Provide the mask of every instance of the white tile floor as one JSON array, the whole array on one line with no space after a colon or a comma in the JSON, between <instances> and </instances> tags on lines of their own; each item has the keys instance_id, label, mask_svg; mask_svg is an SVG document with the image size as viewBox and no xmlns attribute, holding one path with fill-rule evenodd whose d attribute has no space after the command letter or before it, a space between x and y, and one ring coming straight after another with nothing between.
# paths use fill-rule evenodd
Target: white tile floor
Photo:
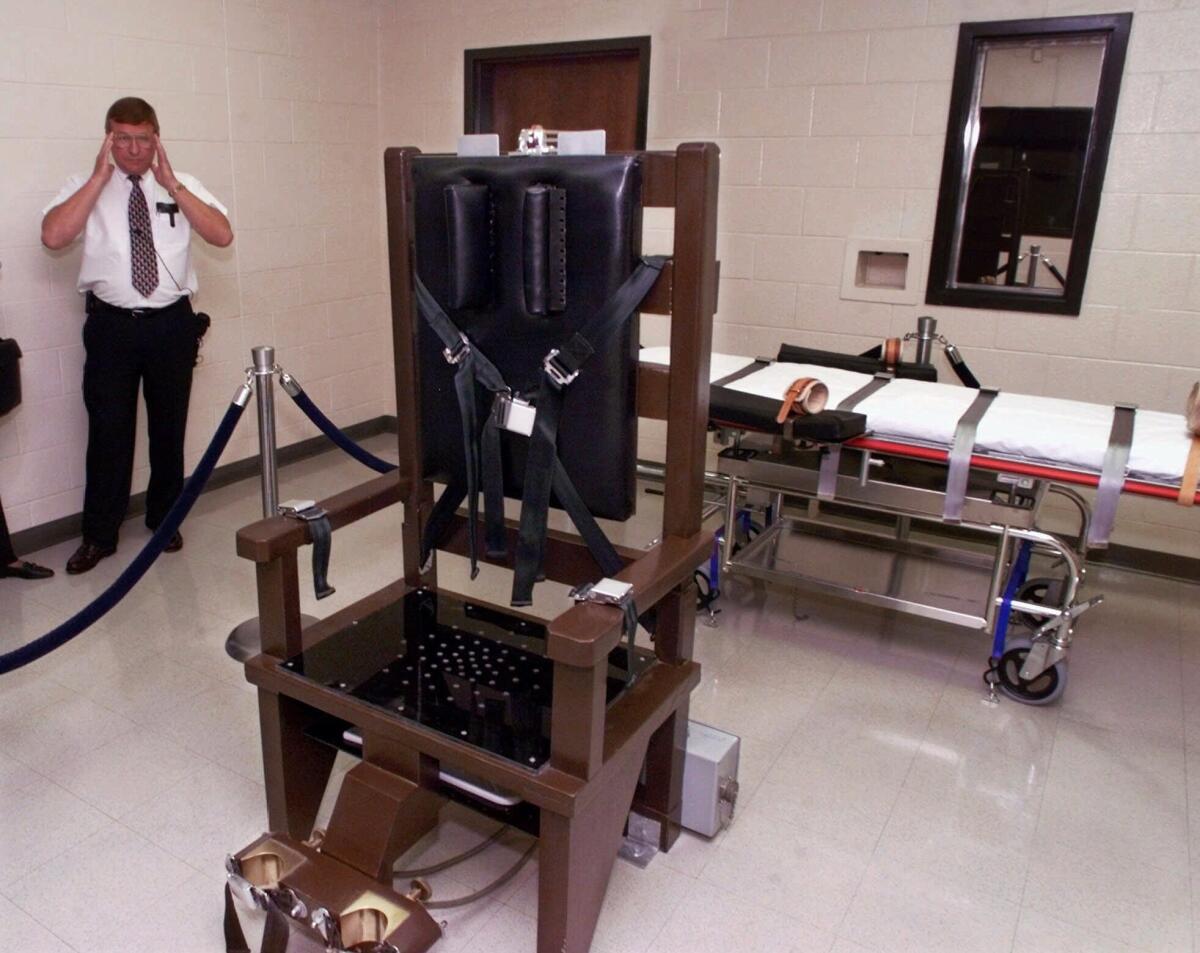
<instances>
[{"instance_id":1,"label":"white tile floor","mask_svg":"<svg viewBox=\"0 0 1200 953\"><path fill-rule=\"evenodd\" d=\"M717 628L699 627L696 640L705 678L693 699L693 716L742 735L741 799L735 825L711 842L689 835L643 870L618 861L594 946L601 953L704 953L736 949L788 953L973 953L1161 953L1196 949L1195 899L1200 867L1200 587L1096 569L1090 585L1109 599L1082 623L1064 701L1046 709L983 703L980 675L988 644L983 635L833 602L732 584ZM259 515L258 486L251 481L205 495L186 524L183 553L165 556L116 611L68 646L0 683L0 950L24 953L221 953L221 919L222 857L256 837L266 825L254 694L222 649L230 628L255 613L252 567L234 557L233 530ZM116 576L147 533L131 521L118 554L87 575L33 583L0 581L0 652L37 637L87 602ZM442 950L496 953L533 950L537 863L490 898L450 914ZM305 611L325 615L398 576L394 508L336 536L331 578L339 593L319 606L307 595ZM284 471L281 496L322 496L370 476L360 466L332 452ZM460 896L484 885L521 853L527 841L513 834L474 859L432 879L438 897ZM454 807L404 863L424 863L455 853L489 833L492 825ZM60 571L72 543L35 555ZM386 456L392 440L381 436L369 445ZM557 605L551 592L539 597L545 612Z\"/></svg>"}]
</instances>

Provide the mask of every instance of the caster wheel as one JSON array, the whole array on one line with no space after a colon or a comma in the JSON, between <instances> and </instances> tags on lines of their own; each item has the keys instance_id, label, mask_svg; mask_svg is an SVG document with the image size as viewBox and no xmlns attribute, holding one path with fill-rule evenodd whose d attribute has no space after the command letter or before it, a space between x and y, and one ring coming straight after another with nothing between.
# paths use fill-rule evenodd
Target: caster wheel
<instances>
[{"instance_id":1,"label":"caster wheel","mask_svg":"<svg viewBox=\"0 0 1200 953\"><path fill-rule=\"evenodd\" d=\"M1062 581L1054 578L1035 578L1026 581L1018 590L1016 594L1016 600L1043 605L1053 603L1060 600ZM1035 631L1046 621L1046 617L1040 617L1026 612L1016 612L1013 617L1022 623L1026 628Z\"/></svg>"},{"instance_id":2,"label":"caster wheel","mask_svg":"<svg viewBox=\"0 0 1200 953\"><path fill-rule=\"evenodd\" d=\"M708 612L713 603L721 596L720 590L713 587L706 572L698 569L694 571L694 579L697 589L697 611Z\"/></svg>"},{"instance_id":3,"label":"caster wheel","mask_svg":"<svg viewBox=\"0 0 1200 953\"><path fill-rule=\"evenodd\" d=\"M1007 642L1004 653L999 660L995 669L996 685L1001 693L1023 704L1042 706L1051 704L1058 700L1065 690L1067 679L1067 665L1065 660L1055 664L1033 679L1027 681L1021 678L1020 672L1031 647L1031 642L1026 639L1012 639Z\"/></svg>"}]
</instances>

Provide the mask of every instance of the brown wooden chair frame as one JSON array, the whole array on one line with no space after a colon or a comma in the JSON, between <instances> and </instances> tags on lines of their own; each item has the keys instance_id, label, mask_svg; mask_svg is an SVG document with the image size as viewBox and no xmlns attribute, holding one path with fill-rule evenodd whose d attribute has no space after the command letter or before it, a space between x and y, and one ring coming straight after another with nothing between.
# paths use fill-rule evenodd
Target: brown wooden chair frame
<instances>
[{"instance_id":1,"label":"brown wooden chair frame","mask_svg":"<svg viewBox=\"0 0 1200 953\"><path fill-rule=\"evenodd\" d=\"M418 319L412 288L412 149L388 149L385 156L400 454L400 470L321 501L334 530L402 500L405 578L309 627L301 627L297 549L310 540L306 524L277 516L245 527L237 535L238 554L256 563L262 654L246 662L247 677L258 689L268 814L271 831L300 839L310 836L336 751L306 731L329 715L360 727L364 762L344 787L326 836L325 850L388 884L395 860L433 826L442 798L434 789L440 764L486 779L540 808L538 953L581 953L589 947L630 806L661 824L660 847L668 850L679 834L682 770L690 693L700 680L699 665L691 660L695 609L692 574L712 546L701 525L711 326L716 303L717 269L715 258L718 149L712 144L688 143L674 152L642 152L643 205L675 207L674 255L641 310L671 316L671 373L639 376L639 408L667 418L665 499L660 541L647 551L619 550L627 564L618 577L633 584L639 612L657 606L656 661L609 706L604 699L608 656L622 636L622 613L613 607L579 603L548 623L547 655L555 664L549 761L536 773L284 670L278 663L418 586L436 587L436 568L420 574L418 544L432 505L432 485L422 478L415 337ZM547 541L545 562L550 578L573 585L599 575L586 549L575 536L554 532ZM446 551L466 552L466 520L460 518Z\"/></svg>"}]
</instances>

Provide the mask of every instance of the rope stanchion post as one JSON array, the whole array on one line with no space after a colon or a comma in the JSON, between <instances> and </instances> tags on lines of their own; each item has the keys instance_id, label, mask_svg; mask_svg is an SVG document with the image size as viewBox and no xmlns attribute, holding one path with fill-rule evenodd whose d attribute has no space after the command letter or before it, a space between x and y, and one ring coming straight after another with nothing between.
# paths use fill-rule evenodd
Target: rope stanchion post
<instances>
[{"instance_id":1,"label":"rope stanchion post","mask_svg":"<svg viewBox=\"0 0 1200 953\"><path fill-rule=\"evenodd\" d=\"M276 515L278 503L278 481L276 431L273 378L278 370L274 358L275 351L273 346L256 346L251 349L257 405L262 492L263 517L267 518Z\"/></svg>"},{"instance_id":2,"label":"rope stanchion post","mask_svg":"<svg viewBox=\"0 0 1200 953\"><path fill-rule=\"evenodd\" d=\"M253 381L257 409L262 509L264 519L278 514L278 480L276 422L274 399L274 377L281 370L275 362L274 346L260 345L251 348L252 366L247 369L247 379ZM226 653L236 661L243 662L261 652L260 622L255 616L239 624L230 632L225 644ZM310 617L302 617L304 622L315 621Z\"/></svg>"},{"instance_id":3,"label":"rope stanchion post","mask_svg":"<svg viewBox=\"0 0 1200 953\"><path fill-rule=\"evenodd\" d=\"M918 320L916 342L915 362L919 364L930 364L932 346L936 338L937 320L930 316L920 316Z\"/></svg>"}]
</instances>

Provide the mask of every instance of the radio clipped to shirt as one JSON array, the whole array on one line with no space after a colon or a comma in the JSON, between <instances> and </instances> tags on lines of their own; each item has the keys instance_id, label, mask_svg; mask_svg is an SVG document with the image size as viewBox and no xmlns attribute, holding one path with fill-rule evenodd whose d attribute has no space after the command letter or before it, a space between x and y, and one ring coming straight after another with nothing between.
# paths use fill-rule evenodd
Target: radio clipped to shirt
<instances>
[{"instance_id":1,"label":"radio clipped to shirt","mask_svg":"<svg viewBox=\"0 0 1200 953\"><path fill-rule=\"evenodd\" d=\"M175 226L175 216L181 213L178 204L174 202L156 202L156 212L159 214L166 214L169 218L169 224L173 229Z\"/></svg>"}]
</instances>

